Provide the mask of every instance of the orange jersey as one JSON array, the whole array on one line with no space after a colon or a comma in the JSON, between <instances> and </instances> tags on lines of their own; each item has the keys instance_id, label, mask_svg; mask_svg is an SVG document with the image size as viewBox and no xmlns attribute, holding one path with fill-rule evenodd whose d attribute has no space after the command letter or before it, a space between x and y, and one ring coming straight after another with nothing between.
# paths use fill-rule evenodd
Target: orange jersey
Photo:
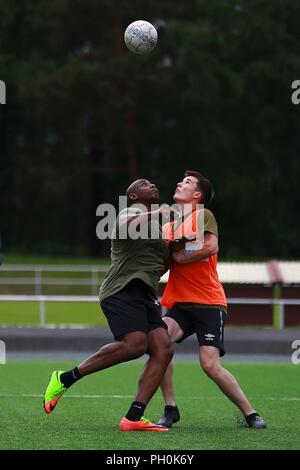
<instances>
[{"instance_id":1,"label":"orange jersey","mask_svg":"<svg viewBox=\"0 0 300 470\"><path fill-rule=\"evenodd\" d=\"M194 303L208 305L220 305L226 307L227 303L223 287L219 280L217 270L217 253L205 259L185 264L180 264L173 262L170 269L169 279L162 297L161 304L170 309L175 303L182 302ZM206 232L209 232L218 235L217 226L214 216L208 209L204 209L204 213L200 211L195 211L188 216L180 226L175 228L174 222L167 224L163 227L164 237L170 241L175 239L184 237L189 238L198 238ZM200 214L205 216L202 225L196 224Z\"/></svg>"}]
</instances>

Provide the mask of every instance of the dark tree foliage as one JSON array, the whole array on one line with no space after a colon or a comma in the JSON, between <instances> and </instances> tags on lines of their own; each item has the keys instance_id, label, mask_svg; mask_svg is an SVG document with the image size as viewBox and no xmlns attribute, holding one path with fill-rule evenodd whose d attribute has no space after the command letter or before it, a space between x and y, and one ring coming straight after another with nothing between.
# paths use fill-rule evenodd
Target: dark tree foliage
<instances>
[{"instance_id":1,"label":"dark tree foliage","mask_svg":"<svg viewBox=\"0 0 300 470\"><path fill-rule=\"evenodd\" d=\"M96 207L103 202L117 203L119 194L123 194L130 181L141 176L151 179L161 188L162 201L171 202L174 188L186 168L202 171L213 183L216 192L212 208L219 222L221 258L286 258L299 256L299 140L300 108L291 103L291 83L300 77L299 63L300 35L300 3L293 0L217 0L163 1L57 0L0 0L0 78L7 84L7 105L0 105L0 222L3 244L12 250L49 253L90 254L107 254L109 244L96 239ZM127 25L136 19L146 19L158 26L159 44L149 56L137 56L127 51L123 43L123 34Z\"/></svg>"}]
</instances>

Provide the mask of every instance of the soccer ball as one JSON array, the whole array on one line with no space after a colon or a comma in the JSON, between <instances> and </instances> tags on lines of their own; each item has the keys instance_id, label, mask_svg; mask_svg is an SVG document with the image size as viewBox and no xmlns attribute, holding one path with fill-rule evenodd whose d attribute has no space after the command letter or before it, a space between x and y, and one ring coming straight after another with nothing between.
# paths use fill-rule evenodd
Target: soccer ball
<instances>
[{"instance_id":1,"label":"soccer ball","mask_svg":"<svg viewBox=\"0 0 300 470\"><path fill-rule=\"evenodd\" d=\"M158 35L156 30L154 26L150 23L146 21L142 20L137 20L129 25L125 31L124 36L124 40L126 45L129 50L137 54L145 54L151 52L157 44Z\"/></svg>"}]
</instances>

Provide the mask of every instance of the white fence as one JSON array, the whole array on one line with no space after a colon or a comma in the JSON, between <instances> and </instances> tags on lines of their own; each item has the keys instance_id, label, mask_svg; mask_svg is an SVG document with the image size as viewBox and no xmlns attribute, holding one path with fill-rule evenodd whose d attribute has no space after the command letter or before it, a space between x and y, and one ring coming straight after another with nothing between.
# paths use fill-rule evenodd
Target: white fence
<instances>
[{"instance_id":1,"label":"white fence","mask_svg":"<svg viewBox=\"0 0 300 470\"><path fill-rule=\"evenodd\" d=\"M91 295L96 295L98 292L100 282L98 276L99 273L105 273L109 267L108 265L95 265L97 266L80 265L30 265L7 264L2 266L0 272L11 272L20 273L24 272L28 273L32 273L32 277L0 277L0 285L16 285L21 286L30 285L34 286L34 291L36 295L42 295L42 286L91 286ZM47 278L42 276L46 273L90 273L90 277L76 279L74 278Z\"/></svg>"},{"instance_id":2,"label":"white fence","mask_svg":"<svg viewBox=\"0 0 300 470\"><path fill-rule=\"evenodd\" d=\"M99 302L98 296L60 296L28 295L0 295L0 302L3 301L22 302L31 301L39 302L39 326L43 328L46 324L46 319L45 302ZM278 306L279 312L279 328L282 329L285 327L285 305L300 305L300 299L275 299L255 298L257 299L249 298L228 298L227 300L229 305L265 305Z\"/></svg>"},{"instance_id":3,"label":"white fence","mask_svg":"<svg viewBox=\"0 0 300 470\"><path fill-rule=\"evenodd\" d=\"M15 286L34 286L34 291L35 295L0 295L0 301L34 301L39 303L40 326L45 326L46 322L45 302L98 302L97 296L102 279L99 279L99 275L107 272L109 265L35 265L7 264L1 266L0 273L0 285ZM296 305L300 306L300 299L254 298L227 298L229 304L248 305L269 305L273 307L273 326L276 328L284 328L285 324L285 305ZM91 289L90 292L91 296L85 295L80 296L68 295L43 295L42 290L43 286L87 286ZM49 277L45 277L45 273L89 273L84 277ZM32 275L12 277L8 274L9 277L1 276L1 273L32 273ZM219 263L219 268L222 268L219 273L221 281L226 281L222 278L222 274L226 277L223 271L229 263ZM161 278L161 283L167 282L167 273Z\"/></svg>"}]
</instances>

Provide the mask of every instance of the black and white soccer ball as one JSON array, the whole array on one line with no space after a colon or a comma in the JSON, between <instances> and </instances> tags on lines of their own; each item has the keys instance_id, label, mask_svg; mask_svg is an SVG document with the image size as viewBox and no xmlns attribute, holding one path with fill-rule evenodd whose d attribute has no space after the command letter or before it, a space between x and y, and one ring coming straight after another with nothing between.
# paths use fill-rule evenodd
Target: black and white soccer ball
<instances>
[{"instance_id":1,"label":"black and white soccer ball","mask_svg":"<svg viewBox=\"0 0 300 470\"><path fill-rule=\"evenodd\" d=\"M129 50L137 54L146 54L152 51L156 45L158 38L158 34L156 28L150 23L144 20L137 20L130 24L126 29L124 35L124 40L126 45Z\"/></svg>"}]
</instances>

